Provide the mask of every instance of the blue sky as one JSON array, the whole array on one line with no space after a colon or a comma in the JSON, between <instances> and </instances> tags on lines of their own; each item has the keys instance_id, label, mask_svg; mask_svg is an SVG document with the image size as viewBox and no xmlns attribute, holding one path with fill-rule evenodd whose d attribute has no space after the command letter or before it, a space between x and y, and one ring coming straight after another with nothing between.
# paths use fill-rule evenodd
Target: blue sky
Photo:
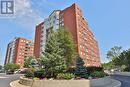
<instances>
[{"instance_id":1,"label":"blue sky","mask_svg":"<svg viewBox=\"0 0 130 87\"><path fill-rule=\"evenodd\" d=\"M50 14L53 10L58 9L63 9L69 6L74 3L77 3L80 7L81 8L84 15L88 22L90 27L96 38L99 44L100 54L102 63L103 62L107 62L106 55L107 51L112 47L116 45L118 46L122 46L125 49L130 48L130 4L129 6L130 0L15 0L16 2L15 10L16 10L15 14L13 18L4 18L0 17L0 30L1 28L0 35L0 64L3 64L5 58L6 48L7 44L16 36L23 37L33 40L34 38L35 28L36 24L37 24Z\"/></svg>"}]
</instances>

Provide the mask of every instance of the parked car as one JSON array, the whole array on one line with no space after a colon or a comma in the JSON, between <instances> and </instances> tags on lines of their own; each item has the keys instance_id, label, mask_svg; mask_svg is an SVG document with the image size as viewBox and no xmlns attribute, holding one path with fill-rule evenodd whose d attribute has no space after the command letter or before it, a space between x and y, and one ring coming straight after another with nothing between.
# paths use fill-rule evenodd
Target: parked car
<instances>
[{"instance_id":1,"label":"parked car","mask_svg":"<svg viewBox=\"0 0 130 87\"><path fill-rule=\"evenodd\" d=\"M27 68L22 68L24 69L20 69L19 73L21 74L25 74L27 70Z\"/></svg>"},{"instance_id":2,"label":"parked car","mask_svg":"<svg viewBox=\"0 0 130 87\"><path fill-rule=\"evenodd\" d=\"M4 73L5 72L3 68L2 70L1 68L0 73Z\"/></svg>"},{"instance_id":3,"label":"parked car","mask_svg":"<svg viewBox=\"0 0 130 87\"><path fill-rule=\"evenodd\" d=\"M5 72L7 73L5 74L9 75L14 74L14 71L11 71L9 70Z\"/></svg>"}]
</instances>

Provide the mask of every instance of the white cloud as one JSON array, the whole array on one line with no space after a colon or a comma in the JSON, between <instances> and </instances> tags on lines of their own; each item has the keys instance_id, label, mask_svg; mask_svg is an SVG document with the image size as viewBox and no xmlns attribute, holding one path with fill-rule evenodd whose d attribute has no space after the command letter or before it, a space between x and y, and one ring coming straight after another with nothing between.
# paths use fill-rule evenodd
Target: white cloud
<instances>
[{"instance_id":1,"label":"white cloud","mask_svg":"<svg viewBox=\"0 0 130 87\"><path fill-rule=\"evenodd\" d=\"M24 26L29 27L30 26L34 26L40 22L43 21L43 18L36 12L35 11L31 6L31 0L15 0L15 16L14 21L18 23L23 25Z\"/></svg>"}]
</instances>

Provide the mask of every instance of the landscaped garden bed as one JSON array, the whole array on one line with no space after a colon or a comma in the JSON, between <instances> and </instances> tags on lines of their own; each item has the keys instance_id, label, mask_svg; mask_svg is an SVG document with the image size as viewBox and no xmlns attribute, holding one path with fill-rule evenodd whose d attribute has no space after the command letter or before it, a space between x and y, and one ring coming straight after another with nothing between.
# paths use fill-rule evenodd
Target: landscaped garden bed
<instances>
[{"instance_id":1,"label":"landscaped garden bed","mask_svg":"<svg viewBox=\"0 0 130 87\"><path fill-rule=\"evenodd\" d=\"M20 79L19 83L23 85L34 87L81 87L82 84L82 87L90 87L90 81L88 80L84 80L86 79L82 80L84 79L80 80L59 80L45 79L38 80L23 78L24 77L20 77Z\"/></svg>"}]
</instances>

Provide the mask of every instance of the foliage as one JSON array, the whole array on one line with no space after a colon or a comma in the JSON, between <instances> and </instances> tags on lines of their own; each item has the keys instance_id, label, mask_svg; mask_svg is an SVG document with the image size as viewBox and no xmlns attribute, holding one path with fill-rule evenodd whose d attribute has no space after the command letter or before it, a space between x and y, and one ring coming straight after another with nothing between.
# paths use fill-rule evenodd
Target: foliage
<instances>
[{"instance_id":1,"label":"foliage","mask_svg":"<svg viewBox=\"0 0 130 87\"><path fill-rule=\"evenodd\" d=\"M75 77L75 75L71 73L60 73L57 75L57 79L68 79L66 80L71 79Z\"/></svg>"},{"instance_id":2,"label":"foliage","mask_svg":"<svg viewBox=\"0 0 130 87\"><path fill-rule=\"evenodd\" d=\"M51 33L50 33L46 46L44 56L40 59L42 59L42 63L44 67L46 72L45 73L46 77L56 77L58 73L61 73L65 71L66 69L66 67L65 60L61 54L62 54L63 51L64 50L59 47L60 42L59 44L58 40L59 36L58 38L57 33L53 32Z\"/></svg>"},{"instance_id":3,"label":"foliage","mask_svg":"<svg viewBox=\"0 0 130 87\"><path fill-rule=\"evenodd\" d=\"M76 66L75 75L76 75L83 78L88 78L88 75L86 67L84 66L84 62L82 58L78 57L76 61Z\"/></svg>"},{"instance_id":4,"label":"foliage","mask_svg":"<svg viewBox=\"0 0 130 87\"><path fill-rule=\"evenodd\" d=\"M37 60L32 57L28 57L24 59L24 67L27 68L31 68L36 66L37 64Z\"/></svg>"},{"instance_id":5,"label":"foliage","mask_svg":"<svg viewBox=\"0 0 130 87\"><path fill-rule=\"evenodd\" d=\"M121 52L121 47L116 47L118 46L114 47L110 50L112 51L108 51L107 56L108 58L112 58L112 61L108 62L110 63L107 63L109 67L111 65L115 68L119 68L123 71L130 71L130 49L122 51ZM106 67L107 65L103 64L103 67Z\"/></svg>"},{"instance_id":6,"label":"foliage","mask_svg":"<svg viewBox=\"0 0 130 87\"><path fill-rule=\"evenodd\" d=\"M130 67L126 67L123 71L130 72Z\"/></svg>"},{"instance_id":7,"label":"foliage","mask_svg":"<svg viewBox=\"0 0 130 87\"><path fill-rule=\"evenodd\" d=\"M63 50L61 54L62 54L63 58L65 58L65 63L66 61L67 68L69 68L75 65L76 58L75 60L76 56L76 47L73 39L71 34L66 30L68 29L64 29L60 28L61 29L58 29L56 33L57 33L58 40L59 44L59 48L61 48Z\"/></svg>"},{"instance_id":8,"label":"foliage","mask_svg":"<svg viewBox=\"0 0 130 87\"><path fill-rule=\"evenodd\" d=\"M94 72L90 74L90 76L95 77L101 78L109 75L102 71L94 71Z\"/></svg>"},{"instance_id":9,"label":"foliage","mask_svg":"<svg viewBox=\"0 0 130 87\"><path fill-rule=\"evenodd\" d=\"M26 70L25 77L29 78L30 77L34 77L34 69L33 68L29 68Z\"/></svg>"},{"instance_id":10,"label":"foliage","mask_svg":"<svg viewBox=\"0 0 130 87\"><path fill-rule=\"evenodd\" d=\"M66 72L69 73L75 73L76 67L72 67L68 68Z\"/></svg>"},{"instance_id":11,"label":"foliage","mask_svg":"<svg viewBox=\"0 0 130 87\"><path fill-rule=\"evenodd\" d=\"M4 67L6 71L15 71L15 70L20 68L21 67L17 64L16 64L9 63L4 66Z\"/></svg>"},{"instance_id":12,"label":"foliage","mask_svg":"<svg viewBox=\"0 0 130 87\"><path fill-rule=\"evenodd\" d=\"M94 72L99 71L97 72L103 71L103 68L102 67L90 66L92 67L87 67L87 71L89 75Z\"/></svg>"},{"instance_id":13,"label":"foliage","mask_svg":"<svg viewBox=\"0 0 130 87\"><path fill-rule=\"evenodd\" d=\"M113 63L115 63L120 66L125 65L127 67L123 70L126 71L130 71L130 49L127 50L122 52L119 57L118 62L113 61L115 62Z\"/></svg>"},{"instance_id":14,"label":"foliage","mask_svg":"<svg viewBox=\"0 0 130 87\"><path fill-rule=\"evenodd\" d=\"M114 66L112 62L113 61L111 61L107 63L103 63L102 66L104 69L109 69L114 68Z\"/></svg>"},{"instance_id":15,"label":"foliage","mask_svg":"<svg viewBox=\"0 0 130 87\"><path fill-rule=\"evenodd\" d=\"M114 46L114 47L110 49L107 53L107 58L111 60L112 60L118 57L122 51L122 47L118 46Z\"/></svg>"},{"instance_id":16,"label":"foliage","mask_svg":"<svg viewBox=\"0 0 130 87\"><path fill-rule=\"evenodd\" d=\"M40 80L40 78L34 77L33 80Z\"/></svg>"},{"instance_id":17,"label":"foliage","mask_svg":"<svg viewBox=\"0 0 130 87\"><path fill-rule=\"evenodd\" d=\"M35 71L34 73L34 77L40 78L44 78L45 76L45 71L43 70L38 70L40 71Z\"/></svg>"},{"instance_id":18,"label":"foliage","mask_svg":"<svg viewBox=\"0 0 130 87\"><path fill-rule=\"evenodd\" d=\"M45 73L46 77L53 77L55 78L58 74L59 73L63 73L72 66L74 66L75 62L75 56L76 52L75 45L73 41L72 37L68 31L64 29L61 28L56 31L51 31L51 32L48 37L45 49L45 53L44 51L42 58L41 59L41 66L44 66L45 71L46 71Z\"/></svg>"}]
</instances>

